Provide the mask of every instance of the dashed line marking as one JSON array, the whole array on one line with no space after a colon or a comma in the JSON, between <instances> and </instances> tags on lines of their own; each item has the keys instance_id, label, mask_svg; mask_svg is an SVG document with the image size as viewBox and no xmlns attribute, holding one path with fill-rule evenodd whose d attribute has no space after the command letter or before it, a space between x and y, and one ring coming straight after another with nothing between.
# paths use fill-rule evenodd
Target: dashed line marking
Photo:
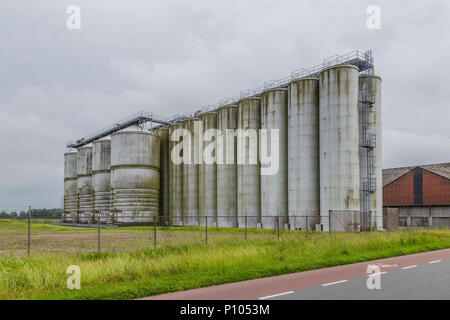
<instances>
[{"instance_id":1,"label":"dashed line marking","mask_svg":"<svg viewBox=\"0 0 450 320\"><path fill-rule=\"evenodd\" d=\"M437 260L428 262L430 264L432 264L437 263L443 261L441 260Z\"/></svg>"},{"instance_id":2,"label":"dashed line marking","mask_svg":"<svg viewBox=\"0 0 450 320\"><path fill-rule=\"evenodd\" d=\"M401 268L402 270L403 268L403 270L417 267L417 265L411 265L413 266L409 266Z\"/></svg>"},{"instance_id":3,"label":"dashed line marking","mask_svg":"<svg viewBox=\"0 0 450 320\"><path fill-rule=\"evenodd\" d=\"M290 291L286 292L273 295L262 297L257 299L260 300L267 299L276 297L284 295L288 295L289 294L294 293L294 291Z\"/></svg>"},{"instance_id":4,"label":"dashed line marking","mask_svg":"<svg viewBox=\"0 0 450 320\"><path fill-rule=\"evenodd\" d=\"M328 286L341 283L346 282L349 280L342 280L338 281L329 283L322 284L321 286Z\"/></svg>"}]
</instances>

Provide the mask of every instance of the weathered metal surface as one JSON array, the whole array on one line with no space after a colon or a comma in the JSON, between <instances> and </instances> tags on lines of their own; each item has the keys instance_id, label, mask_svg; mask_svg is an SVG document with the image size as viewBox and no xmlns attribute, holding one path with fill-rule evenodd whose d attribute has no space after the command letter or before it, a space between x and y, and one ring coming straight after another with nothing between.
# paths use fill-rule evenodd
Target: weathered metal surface
<instances>
[{"instance_id":1,"label":"weathered metal surface","mask_svg":"<svg viewBox=\"0 0 450 320\"><path fill-rule=\"evenodd\" d=\"M64 153L64 210L63 215L61 221L68 223L72 222L77 215L78 208L77 189L77 152L75 151Z\"/></svg>"},{"instance_id":2,"label":"weathered metal surface","mask_svg":"<svg viewBox=\"0 0 450 320\"><path fill-rule=\"evenodd\" d=\"M169 215L171 220L170 224L176 226L183 226L183 168L183 164L174 164L171 157L172 151L175 145L181 142L183 138L181 136L178 141L172 141L172 136L175 130L184 128L184 125L181 123L176 123L169 127L170 150L169 161Z\"/></svg>"},{"instance_id":3,"label":"weathered metal surface","mask_svg":"<svg viewBox=\"0 0 450 320\"><path fill-rule=\"evenodd\" d=\"M169 128L161 128L157 130L157 134L160 138L160 153L161 157L160 164L160 208L159 212L162 217L160 223L161 224L169 224L170 220L168 219L169 215L169 159L170 155L169 150Z\"/></svg>"},{"instance_id":4,"label":"weathered metal surface","mask_svg":"<svg viewBox=\"0 0 450 320\"><path fill-rule=\"evenodd\" d=\"M184 121L184 127L190 135L190 145L191 163L183 163L183 216L184 224L190 226L198 226L200 221L199 220L199 165L195 163L196 153L195 147L194 126L195 121L200 121L196 118L192 118ZM187 150L183 150L184 153Z\"/></svg>"},{"instance_id":5,"label":"weathered metal surface","mask_svg":"<svg viewBox=\"0 0 450 320\"><path fill-rule=\"evenodd\" d=\"M106 223L111 211L111 139L103 139L102 140L98 140L93 143L93 154L92 177L94 196L94 202L93 206L96 216L92 216L90 222L95 223L99 214L101 217L100 223Z\"/></svg>"},{"instance_id":6,"label":"weathered metal surface","mask_svg":"<svg viewBox=\"0 0 450 320\"><path fill-rule=\"evenodd\" d=\"M77 217L74 217L73 222L88 223L91 217L92 213L93 198L92 177L92 146L88 145L83 147L78 148L77 159L77 177L78 209L78 213Z\"/></svg>"}]
</instances>

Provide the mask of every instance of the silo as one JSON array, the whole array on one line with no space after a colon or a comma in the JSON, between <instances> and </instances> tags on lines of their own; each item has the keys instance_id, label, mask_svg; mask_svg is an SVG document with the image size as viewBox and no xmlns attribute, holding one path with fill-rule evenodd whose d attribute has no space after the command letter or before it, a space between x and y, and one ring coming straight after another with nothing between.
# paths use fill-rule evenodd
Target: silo
<instances>
[{"instance_id":1,"label":"silo","mask_svg":"<svg viewBox=\"0 0 450 320\"><path fill-rule=\"evenodd\" d=\"M110 209L111 179L111 140L108 138L95 141L93 145L92 181L94 194L94 203L93 207L97 216L93 216L91 222L96 222L99 214L101 218L100 223L106 223L111 211Z\"/></svg>"},{"instance_id":2,"label":"silo","mask_svg":"<svg viewBox=\"0 0 450 320\"><path fill-rule=\"evenodd\" d=\"M250 97L239 100L238 121L238 128L243 132L247 132L243 139L238 139L238 226L241 228L245 227L245 218L247 215L247 228L257 228L261 221L261 204L260 171L260 166L258 156L259 130L261 125L260 116L260 110L261 102L259 97ZM256 163L250 163L250 153L251 147L250 143L255 143L253 150L256 152ZM256 141L247 138L247 134L254 137L256 134ZM242 161L239 160L243 157Z\"/></svg>"},{"instance_id":3,"label":"silo","mask_svg":"<svg viewBox=\"0 0 450 320\"><path fill-rule=\"evenodd\" d=\"M341 65L324 69L319 76L319 114L320 168L320 207L321 221L324 230L328 230L329 224L329 210L341 211L343 216L347 212L360 210L359 126L358 101L358 68L350 65ZM334 226L335 230L344 229L345 226L340 226L337 222Z\"/></svg>"},{"instance_id":4,"label":"silo","mask_svg":"<svg viewBox=\"0 0 450 320\"><path fill-rule=\"evenodd\" d=\"M319 185L319 82L317 78L303 78L291 82L288 86L288 176L289 221L291 229L307 229L312 230L316 224L320 222L319 215L320 198Z\"/></svg>"},{"instance_id":5,"label":"silo","mask_svg":"<svg viewBox=\"0 0 450 320\"><path fill-rule=\"evenodd\" d=\"M78 217L75 217L74 222L84 223L88 223L91 218L93 206L93 199L92 176L92 145L89 145L78 148L77 159L77 179L78 201Z\"/></svg>"},{"instance_id":6,"label":"silo","mask_svg":"<svg viewBox=\"0 0 450 320\"><path fill-rule=\"evenodd\" d=\"M160 138L155 134L145 130L137 126L134 126L112 134L111 139L111 193L112 213L114 216L113 222L124 225L149 223L154 221L154 217L159 215L160 168Z\"/></svg>"},{"instance_id":7,"label":"silo","mask_svg":"<svg viewBox=\"0 0 450 320\"><path fill-rule=\"evenodd\" d=\"M183 164L175 164L172 160L172 151L175 145L183 142L183 138L181 135L178 141L172 141L175 130L185 129L183 123L174 123L169 128L170 149L169 168L169 214L171 221L170 225L179 226L183 226ZM179 156L182 156L182 151L181 151Z\"/></svg>"},{"instance_id":8,"label":"silo","mask_svg":"<svg viewBox=\"0 0 450 320\"><path fill-rule=\"evenodd\" d=\"M160 128L157 130L157 134L160 138L160 156L161 154L160 164L161 168L160 173L160 208L159 212L161 217L160 225L168 225L170 221L169 216L169 153L169 128Z\"/></svg>"},{"instance_id":9,"label":"silo","mask_svg":"<svg viewBox=\"0 0 450 320\"><path fill-rule=\"evenodd\" d=\"M360 133L360 172L361 178L360 182L362 191L361 194L361 212L369 210L372 212L372 226L373 230L379 230L383 228L382 207L382 137L381 114L381 77L372 75L360 75L359 80L359 93ZM368 105L360 102L366 100L365 93L370 93L373 104L367 107ZM368 192L368 207L364 207L365 192ZM363 115L365 107L367 114Z\"/></svg>"},{"instance_id":10,"label":"silo","mask_svg":"<svg viewBox=\"0 0 450 320\"><path fill-rule=\"evenodd\" d=\"M266 229L272 229L276 228L279 222L280 228L287 224L288 207L288 203L287 140L287 96L288 90L285 88L275 88L264 91L261 96L261 129L267 131L267 137L266 146L267 154L272 160L270 165L262 163L264 159L261 159L261 215L262 227ZM274 155L276 151L271 149L274 145L278 145L278 155ZM272 138L272 130L277 130L278 134L278 140L275 135ZM264 143L264 140L259 143Z\"/></svg>"},{"instance_id":11,"label":"silo","mask_svg":"<svg viewBox=\"0 0 450 320\"><path fill-rule=\"evenodd\" d=\"M206 224L206 216L207 218L208 226L217 226L217 170L215 158L216 154L217 138L215 133L214 138L204 136L203 141L203 154L212 159L209 159L208 163L205 163L206 158L202 157L202 162L199 166L199 217L200 225L203 226ZM210 129L217 130L217 112L206 112L199 115L202 122L204 132Z\"/></svg>"},{"instance_id":12,"label":"silo","mask_svg":"<svg viewBox=\"0 0 450 320\"><path fill-rule=\"evenodd\" d=\"M198 118L191 118L184 121L184 127L187 131L188 136L182 137L187 140L190 135L190 141L186 144L189 144L189 151L183 149L183 152L190 152L190 163L183 163L183 213L184 225L193 226L199 226L199 170L198 157L198 149L195 134L194 132L195 122L202 123Z\"/></svg>"},{"instance_id":13,"label":"silo","mask_svg":"<svg viewBox=\"0 0 450 320\"><path fill-rule=\"evenodd\" d=\"M72 151L64 154L64 212L62 217L61 222L71 223L77 215L78 206L77 193L77 151Z\"/></svg>"},{"instance_id":14,"label":"silo","mask_svg":"<svg viewBox=\"0 0 450 320\"><path fill-rule=\"evenodd\" d=\"M219 131L218 144L222 146L218 148L217 161L217 203L218 227L237 227L237 141L234 134L238 127L238 105L227 105L219 108L217 112L217 127ZM229 154L227 163L227 153ZM227 146L227 137L229 143Z\"/></svg>"}]
</instances>

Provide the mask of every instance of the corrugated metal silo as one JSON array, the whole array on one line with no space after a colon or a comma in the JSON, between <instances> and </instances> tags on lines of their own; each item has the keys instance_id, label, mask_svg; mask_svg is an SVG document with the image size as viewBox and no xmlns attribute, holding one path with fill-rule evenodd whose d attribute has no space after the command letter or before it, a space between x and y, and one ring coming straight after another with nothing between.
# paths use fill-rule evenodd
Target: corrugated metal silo
<instances>
[{"instance_id":1,"label":"corrugated metal silo","mask_svg":"<svg viewBox=\"0 0 450 320\"><path fill-rule=\"evenodd\" d=\"M245 138L245 142L238 146L238 156L245 154L245 163L238 163L238 225L240 228L245 227L245 218L247 215L247 227L252 228L256 228L261 221L261 210L260 165L258 160L256 164L249 164L249 149L250 151L249 139ZM260 98L256 97L252 97L239 100L238 123L238 129L242 130L253 129L256 131L256 151L258 154L259 146L259 136L258 132L261 126L260 113L261 103Z\"/></svg>"},{"instance_id":2,"label":"corrugated metal silo","mask_svg":"<svg viewBox=\"0 0 450 320\"><path fill-rule=\"evenodd\" d=\"M288 206L287 144L287 88L276 88L264 91L261 96L261 129L267 130L267 150L269 155L273 158L273 152L271 149L272 142L271 131L273 129L278 130L279 139L274 141L278 146L279 151L278 156L278 170L265 175L261 174L261 213L262 227L268 229L272 229L277 227L278 222L281 228L287 222ZM261 162L261 173L265 165ZM275 168L275 164L270 165Z\"/></svg>"},{"instance_id":3,"label":"corrugated metal silo","mask_svg":"<svg viewBox=\"0 0 450 320\"><path fill-rule=\"evenodd\" d=\"M356 211L360 210L359 126L358 97L358 68L350 65L342 65L328 68L322 71L319 76L319 123L320 155L320 208L321 220L324 230L328 230L329 218L329 210Z\"/></svg>"},{"instance_id":4,"label":"corrugated metal silo","mask_svg":"<svg viewBox=\"0 0 450 320\"><path fill-rule=\"evenodd\" d=\"M175 130L184 128L184 125L181 123L174 123L169 128L170 149L169 160L169 215L171 219L170 224L176 226L182 226L183 224L183 164L174 164L171 157L172 151L175 145L181 142L183 138L181 136L178 141L172 141L173 137L172 136Z\"/></svg>"},{"instance_id":5,"label":"corrugated metal silo","mask_svg":"<svg viewBox=\"0 0 450 320\"><path fill-rule=\"evenodd\" d=\"M161 128L157 130L157 134L160 138L160 152L161 156L160 165L161 168L160 173L160 208L159 212L161 217L161 221L160 221L162 225L167 225L170 223L169 214L169 155L169 128Z\"/></svg>"},{"instance_id":6,"label":"corrugated metal silo","mask_svg":"<svg viewBox=\"0 0 450 320\"><path fill-rule=\"evenodd\" d=\"M373 230L379 230L383 228L382 207L382 148L381 101L381 79L379 76L367 75L360 75L359 80L359 101L363 100L364 92L372 92L374 104L368 108L366 117L364 120L364 104L359 103L360 123L360 145L366 145L360 148L360 165L361 185L362 189L369 189L369 209L372 213L372 226ZM364 212L364 191L361 192L361 211ZM366 132L363 131L364 122L366 122ZM371 175L370 180L367 174ZM366 142L363 141L365 135ZM371 169L367 170L368 166Z\"/></svg>"},{"instance_id":7,"label":"corrugated metal silo","mask_svg":"<svg viewBox=\"0 0 450 320\"><path fill-rule=\"evenodd\" d=\"M200 150L196 150L195 134L194 133L195 121L202 122L197 118L191 118L184 121L184 127L190 135L190 155L191 153L190 163L183 163L183 212L184 224L190 226L199 226L199 165L195 163L197 158L196 153ZM184 153L186 150L182 149ZM187 137L182 138L186 139Z\"/></svg>"},{"instance_id":8,"label":"corrugated metal silo","mask_svg":"<svg viewBox=\"0 0 450 320\"><path fill-rule=\"evenodd\" d=\"M100 222L105 224L111 211L110 208L111 203L110 199L111 191L111 139L102 139L94 142L93 147L92 179L94 195L94 203L93 207L96 214L101 216ZM93 217L92 222L97 221L97 217Z\"/></svg>"},{"instance_id":9,"label":"corrugated metal silo","mask_svg":"<svg viewBox=\"0 0 450 320\"><path fill-rule=\"evenodd\" d=\"M72 151L64 154L64 212L62 217L61 222L71 223L77 215L78 206L77 193L77 151Z\"/></svg>"},{"instance_id":10,"label":"corrugated metal silo","mask_svg":"<svg viewBox=\"0 0 450 320\"><path fill-rule=\"evenodd\" d=\"M144 130L138 126L134 126L112 134L111 139L111 190L112 212L114 216L114 223L121 224L136 224L153 222L155 216L158 216L159 212L160 172L160 139L156 134Z\"/></svg>"},{"instance_id":11,"label":"corrugated metal silo","mask_svg":"<svg viewBox=\"0 0 450 320\"><path fill-rule=\"evenodd\" d=\"M218 144L223 145L221 154L218 151L217 176L217 203L218 227L237 227L237 141L234 135L235 130L238 128L238 105L229 105L218 108L217 115L217 127L219 131ZM230 152L228 164L227 163L227 152ZM230 143L227 149L227 135ZM227 134L227 129L230 129Z\"/></svg>"},{"instance_id":12,"label":"corrugated metal silo","mask_svg":"<svg viewBox=\"0 0 450 320\"><path fill-rule=\"evenodd\" d=\"M288 180L289 220L291 228L306 229L308 221L308 229L312 230L319 221L320 196L319 187L319 82L317 78L305 78L292 81L288 87Z\"/></svg>"},{"instance_id":13,"label":"corrugated metal silo","mask_svg":"<svg viewBox=\"0 0 450 320\"><path fill-rule=\"evenodd\" d=\"M78 200L78 217L75 217L74 222L84 223L88 223L91 218L93 206L93 199L92 176L92 145L89 145L78 148L77 159L77 178Z\"/></svg>"},{"instance_id":14,"label":"corrugated metal silo","mask_svg":"<svg viewBox=\"0 0 450 320\"><path fill-rule=\"evenodd\" d=\"M206 215L208 218L207 222L209 226L217 226L217 170L216 163L206 165L204 156L203 158L202 164L199 165L199 213L200 225L203 226L206 224ZM217 129L217 112L207 112L200 115L200 118L203 124L203 128L204 132L209 129ZM208 152L205 148L213 146L215 151L217 142L216 138L206 141L203 140L203 153L215 158L216 151L212 152Z\"/></svg>"}]
</instances>

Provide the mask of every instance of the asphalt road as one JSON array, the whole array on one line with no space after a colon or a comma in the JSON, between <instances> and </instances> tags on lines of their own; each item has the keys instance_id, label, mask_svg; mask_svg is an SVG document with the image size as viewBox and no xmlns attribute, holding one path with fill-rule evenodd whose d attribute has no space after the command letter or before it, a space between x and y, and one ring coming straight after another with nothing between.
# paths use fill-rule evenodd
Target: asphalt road
<instances>
[{"instance_id":1,"label":"asphalt road","mask_svg":"<svg viewBox=\"0 0 450 320\"><path fill-rule=\"evenodd\" d=\"M404 299L450 299L450 259L434 261L423 264L407 266L403 268L387 271L379 275L379 288L368 289L367 285L367 281L372 284L376 283L375 279L376 275L339 280L331 283L326 283L319 286L310 287L284 294L279 295L267 299L288 300L332 299L341 299L350 300L354 299L369 300L376 300L383 299L387 300Z\"/></svg>"}]
</instances>

